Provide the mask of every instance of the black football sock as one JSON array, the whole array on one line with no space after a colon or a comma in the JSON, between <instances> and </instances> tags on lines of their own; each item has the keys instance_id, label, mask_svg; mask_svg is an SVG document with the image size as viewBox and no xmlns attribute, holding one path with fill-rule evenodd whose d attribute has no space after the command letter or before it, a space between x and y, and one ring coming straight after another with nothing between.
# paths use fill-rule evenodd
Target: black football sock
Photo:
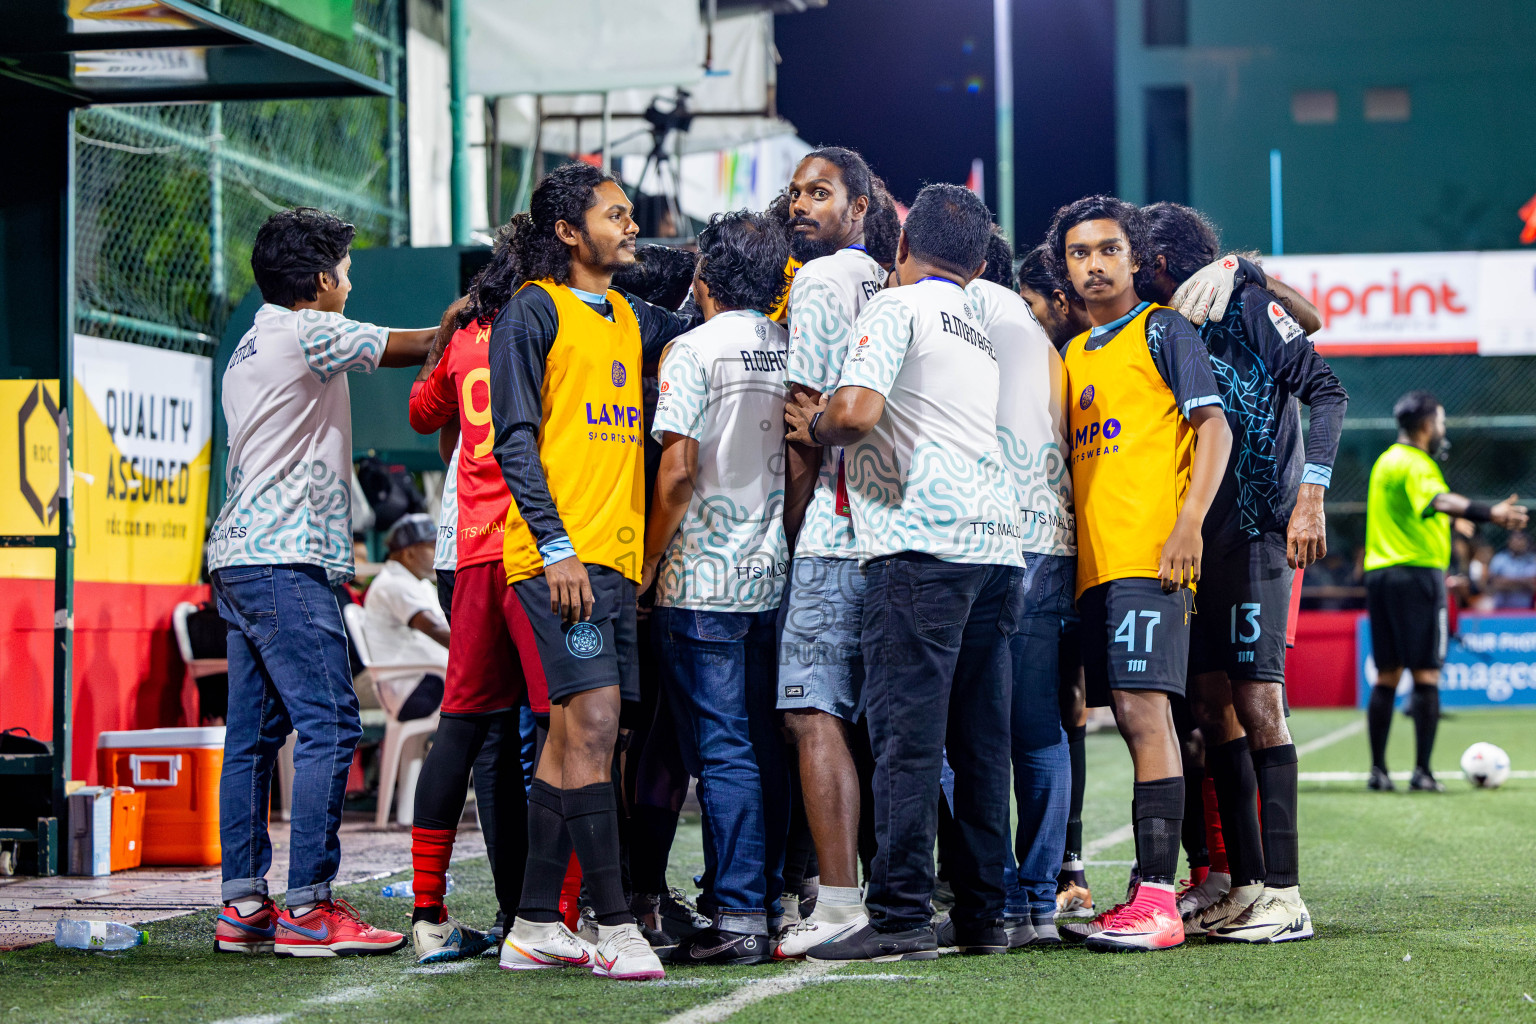
<instances>
[{"instance_id":1,"label":"black football sock","mask_svg":"<svg viewBox=\"0 0 1536 1024\"><path fill-rule=\"evenodd\" d=\"M1266 878L1266 863L1258 810L1258 785L1247 736L1207 749L1207 761L1215 785L1232 886L1262 884Z\"/></svg>"},{"instance_id":2,"label":"black football sock","mask_svg":"<svg viewBox=\"0 0 1536 1024\"><path fill-rule=\"evenodd\" d=\"M561 889L569 863L572 846L569 833L564 822L564 803L562 791L536 777L528 793L528 853L521 898L517 916L528 922L547 924L563 920L559 911Z\"/></svg>"},{"instance_id":3,"label":"black football sock","mask_svg":"<svg viewBox=\"0 0 1536 1024\"><path fill-rule=\"evenodd\" d=\"M1252 752L1252 766L1257 777L1258 792L1262 807L1263 854L1267 871L1266 885L1275 888L1297 886L1299 873L1299 847L1297 825L1298 758L1294 744L1286 744Z\"/></svg>"},{"instance_id":4,"label":"black football sock","mask_svg":"<svg viewBox=\"0 0 1536 1024\"><path fill-rule=\"evenodd\" d=\"M1146 782L1137 782L1134 786L1134 806L1137 853L1142 882L1173 886L1177 871L1180 833L1184 808L1185 783L1182 775Z\"/></svg>"},{"instance_id":5,"label":"black football sock","mask_svg":"<svg viewBox=\"0 0 1536 1024\"><path fill-rule=\"evenodd\" d=\"M1440 713L1440 694L1438 685L1415 683L1413 687L1413 713L1415 725L1416 755L1416 766L1429 773Z\"/></svg>"},{"instance_id":6,"label":"black football sock","mask_svg":"<svg viewBox=\"0 0 1536 1024\"><path fill-rule=\"evenodd\" d=\"M1377 685L1372 688L1368 706L1367 717L1373 767L1386 770L1385 755L1395 697L1395 688Z\"/></svg>"},{"instance_id":7,"label":"black football sock","mask_svg":"<svg viewBox=\"0 0 1536 1024\"><path fill-rule=\"evenodd\" d=\"M1083 834L1082 815L1085 787L1085 747L1086 725L1067 728L1069 761L1071 774L1071 785L1065 849L1067 859L1080 859L1083 846Z\"/></svg>"},{"instance_id":8,"label":"black football sock","mask_svg":"<svg viewBox=\"0 0 1536 1024\"><path fill-rule=\"evenodd\" d=\"M634 919L624 897L620 867L617 810L614 788L610 782L602 782L575 789L563 790L565 823L583 873L583 886L599 924L608 926L632 923Z\"/></svg>"},{"instance_id":9,"label":"black football sock","mask_svg":"<svg viewBox=\"0 0 1536 1024\"><path fill-rule=\"evenodd\" d=\"M1204 780L1207 769L1193 758L1186 758L1184 764L1184 813L1181 834L1181 842L1190 868L1204 867L1209 869L1210 859L1205 836L1204 817Z\"/></svg>"}]
</instances>

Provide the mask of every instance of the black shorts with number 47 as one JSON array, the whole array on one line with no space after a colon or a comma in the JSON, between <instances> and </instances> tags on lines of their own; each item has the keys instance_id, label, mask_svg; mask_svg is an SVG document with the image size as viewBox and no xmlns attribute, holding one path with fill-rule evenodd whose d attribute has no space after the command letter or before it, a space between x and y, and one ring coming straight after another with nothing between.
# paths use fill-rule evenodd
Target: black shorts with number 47
<instances>
[{"instance_id":1,"label":"black shorts with number 47","mask_svg":"<svg viewBox=\"0 0 1536 1024\"><path fill-rule=\"evenodd\" d=\"M1113 690L1158 690L1182 697L1185 692L1189 650L1190 620L1195 598L1187 589L1164 594L1160 580L1149 578L1116 579L1087 589L1078 599L1079 629L1088 707L1109 706Z\"/></svg>"}]
</instances>

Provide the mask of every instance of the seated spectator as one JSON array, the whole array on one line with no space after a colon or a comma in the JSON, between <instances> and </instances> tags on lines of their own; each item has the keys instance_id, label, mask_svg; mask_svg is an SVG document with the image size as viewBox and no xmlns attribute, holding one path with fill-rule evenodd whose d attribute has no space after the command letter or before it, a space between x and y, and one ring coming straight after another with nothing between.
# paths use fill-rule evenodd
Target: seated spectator
<instances>
[{"instance_id":1,"label":"seated spectator","mask_svg":"<svg viewBox=\"0 0 1536 1024\"><path fill-rule=\"evenodd\" d=\"M404 516L391 527L386 539L388 557L368 590L364 604L366 641L376 666L386 667L392 664L427 664L441 666L438 673L426 673L413 685L398 685L396 693L409 689L397 717L403 721L426 717L441 705L448 658L449 628L442 615L433 582L436 526L428 515L416 513Z\"/></svg>"},{"instance_id":2,"label":"seated spectator","mask_svg":"<svg viewBox=\"0 0 1536 1024\"><path fill-rule=\"evenodd\" d=\"M1536 591L1536 552L1532 551L1529 536L1523 531L1514 531L1508 536L1505 549L1492 557L1489 567L1489 589L1493 596L1494 609L1531 609Z\"/></svg>"}]
</instances>

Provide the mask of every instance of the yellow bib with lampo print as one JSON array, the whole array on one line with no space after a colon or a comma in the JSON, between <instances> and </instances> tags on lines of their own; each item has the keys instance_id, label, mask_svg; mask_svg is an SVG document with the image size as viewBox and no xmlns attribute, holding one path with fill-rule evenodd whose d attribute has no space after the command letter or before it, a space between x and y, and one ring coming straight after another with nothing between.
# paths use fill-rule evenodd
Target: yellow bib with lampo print
<instances>
[{"instance_id":1,"label":"yellow bib with lampo print","mask_svg":"<svg viewBox=\"0 0 1536 1024\"><path fill-rule=\"evenodd\" d=\"M1069 448L1078 537L1077 593L1113 579L1157 577L1162 547L1174 524L1190 484L1195 435L1153 360L1145 337L1148 315L1160 306L1150 305L1100 348L1088 350L1089 332L1073 338L1064 357L1069 389Z\"/></svg>"},{"instance_id":2,"label":"yellow bib with lampo print","mask_svg":"<svg viewBox=\"0 0 1536 1024\"><path fill-rule=\"evenodd\" d=\"M610 289L606 294L614 318L611 322L561 284L539 280L524 286L543 288L553 300L558 318L558 334L548 353L542 391L542 423L538 438L540 459L552 499L581 562L607 566L639 582L644 528L643 412L640 381L642 342L636 315L620 293ZM510 584L543 573L543 559L514 499L507 518L502 561Z\"/></svg>"}]
</instances>

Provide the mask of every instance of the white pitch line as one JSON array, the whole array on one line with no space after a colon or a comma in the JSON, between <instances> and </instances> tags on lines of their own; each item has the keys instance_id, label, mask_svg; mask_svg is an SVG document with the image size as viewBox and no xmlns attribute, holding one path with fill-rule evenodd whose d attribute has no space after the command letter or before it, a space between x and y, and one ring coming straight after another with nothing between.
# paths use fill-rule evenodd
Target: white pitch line
<instances>
[{"instance_id":1,"label":"white pitch line","mask_svg":"<svg viewBox=\"0 0 1536 1024\"><path fill-rule=\"evenodd\" d=\"M1333 772L1305 772L1298 775L1299 782L1363 782L1369 780L1369 772L1335 771ZM1515 779L1536 779L1536 771L1511 771L1509 777ZM1407 771L1389 772L1392 779L1399 781L1408 781L1412 773Z\"/></svg>"},{"instance_id":2,"label":"white pitch line","mask_svg":"<svg viewBox=\"0 0 1536 1024\"><path fill-rule=\"evenodd\" d=\"M815 982L822 976L842 965L838 963L823 961L807 961L780 976L746 985L719 999L700 1005L669 1018L664 1024L716 1024L748 1006L772 997L793 992Z\"/></svg>"},{"instance_id":3,"label":"white pitch line","mask_svg":"<svg viewBox=\"0 0 1536 1024\"><path fill-rule=\"evenodd\" d=\"M1296 751L1299 758L1327 747L1364 731L1366 727L1366 722L1363 714L1359 718L1323 736L1298 746Z\"/></svg>"}]
</instances>

